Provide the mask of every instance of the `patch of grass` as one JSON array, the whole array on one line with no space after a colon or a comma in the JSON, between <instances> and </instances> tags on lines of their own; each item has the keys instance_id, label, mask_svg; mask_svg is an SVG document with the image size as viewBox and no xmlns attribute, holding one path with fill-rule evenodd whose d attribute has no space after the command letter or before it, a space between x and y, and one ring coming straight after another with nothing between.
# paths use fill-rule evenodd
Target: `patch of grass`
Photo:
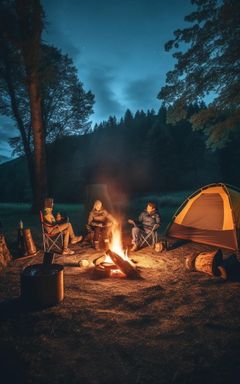
<instances>
[{"instance_id":1,"label":"patch of grass","mask_svg":"<svg viewBox=\"0 0 240 384\"><path fill-rule=\"evenodd\" d=\"M142 211L146 206L147 202L151 200L156 202L159 208L161 219L161 232L164 232L170 220L177 208L186 198L192 192L188 191L181 191L179 192L147 195L131 199L130 201L123 203L118 203L116 207L117 212L122 216L125 230L130 232L130 228L127 224L127 218L137 218ZM2 232L5 234L7 242L11 250L16 249L17 234L19 221L22 220L25 228L30 228L34 240L38 249L42 247L41 229L39 217L37 214L32 214L30 204L24 203L0 203L0 220L2 224ZM68 216L76 233L76 234L84 233L87 217L87 213L84 208L84 204L56 204L54 207L54 212L61 212L64 216Z\"/></svg>"},{"instance_id":2,"label":"patch of grass","mask_svg":"<svg viewBox=\"0 0 240 384\"><path fill-rule=\"evenodd\" d=\"M185 190L187 191L170 192L166 192L157 194L153 194L139 197L133 200L134 205L139 207L140 208L144 208L147 202L150 201L156 202L159 207L160 208L168 206L170 207L174 206L178 207L193 191Z\"/></svg>"}]
</instances>

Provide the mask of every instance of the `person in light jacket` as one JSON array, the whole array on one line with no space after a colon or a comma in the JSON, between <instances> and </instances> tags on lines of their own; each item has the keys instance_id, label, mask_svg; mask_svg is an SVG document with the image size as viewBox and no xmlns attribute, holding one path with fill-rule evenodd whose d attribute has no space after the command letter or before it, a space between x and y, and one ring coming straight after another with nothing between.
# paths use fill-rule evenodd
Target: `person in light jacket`
<instances>
[{"instance_id":1,"label":"person in light jacket","mask_svg":"<svg viewBox=\"0 0 240 384\"><path fill-rule=\"evenodd\" d=\"M63 218L59 212L54 217L53 210L53 199L49 198L46 198L44 204L44 212L43 217L46 231L52 235L56 235L62 232L64 236L63 245L63 250L62 255L70 255L74 254L74 251L70 250L68 246L71 241L71 244L76 244L82 240L82 236L75 236L71 223L67 221Z\"/></svg>"},{"instance_id":2,"label":"person in light jacket","mask_svg":"<svg viewBox=\"0 0 240 384\"><path fill-rule=\"evenodd\" d=\"M106 248L108 247L110 233L111 231L111 227L113 224L117 224L115 219L114 218L107 210L103 208L103 204L100 200L96 200L94 203L93 207L89 214L88 221L88 230L93 231L93 237L94 245L96 250L100 250L100 237L103 240Z\"/></svg>"}]
</instances>

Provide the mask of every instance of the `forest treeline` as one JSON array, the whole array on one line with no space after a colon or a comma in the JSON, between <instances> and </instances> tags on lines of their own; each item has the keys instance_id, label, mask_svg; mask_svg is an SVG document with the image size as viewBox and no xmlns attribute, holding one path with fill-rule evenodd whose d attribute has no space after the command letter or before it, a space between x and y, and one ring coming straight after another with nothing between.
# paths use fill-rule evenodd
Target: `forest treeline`
<instances>
[{"instance_id":1,"label":"forest treeline","mask_svg":"<svg viewBox=\"0 0 240 384\"><path fill-rule=\"evenodd\" d=\"M163 106L157 113L153 110L145 112L140 110L134 114L128 109L123 118L118 121L114 116L95 126L93 131L83 135L74 136L64 136L47 146L49 193L59 202L80 202L84 198L85 188L87 184L103 183L108 185L110 192L114 199L121 199L122 194L130 196L138 194L155 193L197 188L203 185L214 182L238 183L239 153L239 143L240 139L236 136L227 147L214 151L206 149L205 138L202 132L193 131L190 122L191 114L195 113L199 106L194 105L189 108L188 118L174 125L168 124L167 119L167 110ZM0 201L31 201L31 189L25 159L21 158L0 165L0 175L1 180Z\"/></svg>"},{"instance_id":2,"label":"forest treeline","mask_svg":"<svg viewBox=\"0 0 240 384\"><path fill-rule=\"evenodd\" d=\"M0 8L0 113L12 119L18 131L17 135L9 140L15 153L22 157L0 167L0 200L5 201L32 201L32 210L36 212L42 207L45 197L50 194L60 201L80 201L88 183L107 183L113 196L119 196L123 193L131 194L167 191L197 187L211 182L220 181L238 185L240 109L239 53L238 44L240 33L240 0L192 0L193 10L185 17L188 27L174 30L174 38L165 44L165 51L171 51L175 62L174 67L166 75L166 80L157 96L162 104L159 113L138 111L134 114L128 109L120 121L110 116L108 120L95 126L92 132L90 118L94 111L95 96L93 90L86 90L78 77L78 71L72 59L58 48L43 41L42 34L46 27L47 19L40 0L1 0ZM210 97L211 101L205 106L202 102Z\"/></svg>"}]
</instances>

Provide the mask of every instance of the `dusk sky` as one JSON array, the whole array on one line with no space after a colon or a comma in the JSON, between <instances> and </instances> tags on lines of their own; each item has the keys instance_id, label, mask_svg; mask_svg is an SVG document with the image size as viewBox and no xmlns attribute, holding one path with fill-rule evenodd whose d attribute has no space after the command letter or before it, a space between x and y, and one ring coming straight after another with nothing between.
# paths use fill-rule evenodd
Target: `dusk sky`
<instances>
[{"instance_id":1,"label":"dusk sky","mask_svg":"<svg viewBox=\"0 0 240 384\"><path fill-rule=\"evenodd\" d=\"M138 109L146 110L153 108L157 111L160 105L157 95L165 80L166 72L172 68L174 64L171 54L164 51L164 44L173 37L173 31L187 25L184 21L184 16L190 13L193 8L190 0L83 0L42 0L48 23L47 28L43 35L45 41L60 48L72 58L78 70L80 80L84 85L84 90L91 90L95 96L94 115L90 116L93 123L102 121L112 115L120 118L128 108L134 112ZM0 155L10 156L11 152L7 142L8 138L19 134L12 122L4 117L0 117Z\"/></svg>"}]
</instances>

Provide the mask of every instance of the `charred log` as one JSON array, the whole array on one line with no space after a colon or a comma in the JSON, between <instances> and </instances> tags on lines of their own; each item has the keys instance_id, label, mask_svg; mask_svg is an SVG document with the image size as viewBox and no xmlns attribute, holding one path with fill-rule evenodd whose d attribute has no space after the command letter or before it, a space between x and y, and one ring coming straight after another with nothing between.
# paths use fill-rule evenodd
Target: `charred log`
<instances>
[{"instance_id":1,"label":"charred log","mask_svg":"<svg viewBox=\"0 0 240 384\"><path fill-rule=\"evenodd\" d=\"M130 262L132 261L124 259L120 256L114 252L113 253L110 249L106 251L106 254L111 257L112 260L127 277L132 278L136 278L140 276L138 271L137 270L135 265Z\"/></svg>"}]
</instances>

